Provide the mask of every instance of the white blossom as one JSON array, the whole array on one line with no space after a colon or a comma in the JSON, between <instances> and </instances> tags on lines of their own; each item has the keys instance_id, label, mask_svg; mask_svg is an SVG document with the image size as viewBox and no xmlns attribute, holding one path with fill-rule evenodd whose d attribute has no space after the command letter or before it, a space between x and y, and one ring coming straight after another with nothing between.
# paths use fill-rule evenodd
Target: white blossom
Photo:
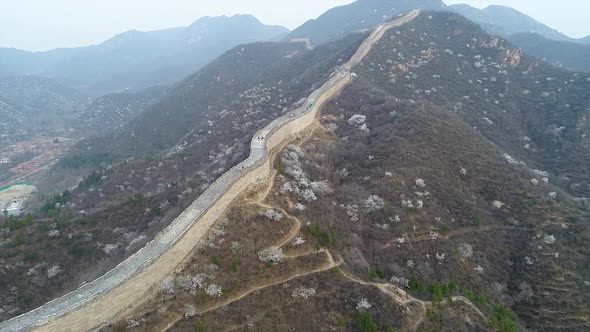
<instances>
[{"instance_id":1,"label":"white blossom","mask_svg":"<svg viewBox=\"0 0 590 332\"><path fill-rule=\"evenodd\" d=\"M166 294L173 294L175 290L174 287L174 283L173 278L169 276L170 277L166 277L161 283L161 288L163 293L164 292Z\"/></svg>"},{"instance_id":2,"label":"white blossom","mask_svg":"<svg viewBox=\"0 0 590 332\"><path fill-rule=\"evenodd\" d=\"M365 123L366 119L366 117L365 115L355 114L348 120L348 124L352 126L359 126Z\"/></svg>"},{"instance_id":3,"label":"white blossom","mask_svg":"<svg viewBox=\"0 0 590 332\"><path fill-rule=\"evenodd\" d=\"M364 206L365 204L365 207L369 213L372 212L380 210L385 206L385 201L380 197L376 195L370 195L365 201Z\"/></svg>"},{"instance_id":4,"label":"white blossom","mask_svg":"<svg viewBox=\"0 0 590 332\"><path fill-rule=\"evenodd\" d=\"M108 255L109 255L115 250L119 247L119 244L107 244L101 249Z\"/></svg>"},{"instance_id":5,"label":"white blossom","mask_svg":"<svg viewBox=\"0 0 590 332\"><path fill-rule=\"evenodd\" d=\"M432 230L430 230L430 237L432 241L434 241L438 239L439 235L438 233Z\"/></svg>"},{"instance_id":6,"label":"white blossom","mask_svg":"<svg viewBox=\"0 0 590 332\"><path fill-rule=\"evenodd\" d=\"M407 242L408 240L408 235L409 234L405 233L401 236L403 237L396 238L394 241L400 244L403 244Z\"/></svg>"},{"instance_id":7,"label":"white blossom","mask_svg":"<svg viewBox=\"0 0 590 332\"><path fill-rule=\"evenodd\" d=\"M301 203L297 203L295 206L295 210L300 211L304 211L306 209L305 205Z\"/></svg>"},{"instance_id":8,"label":"white blossom","mask_svg":"<svg viewBox=\"0 0 590 332\"><path fill-rule=\"evenodd\" d=\"M260 213L260 215L264 216L269 219L275 221L280 221L283 217L283 215L273 209L269 209L265 211Z\"/></svg>"},{"instance_id":9,"label":"white blossom","mask_svg":"<svg viewBox=\"0 0 590 332\"><path fill-rule=\"evenodd\" d=\"M346 168L345 168L338 170L336 173L336 175L343 177L348 177L350 173Z\"/></svg>"},{"instance_id":10,"label":"white blossom","mask_svg":"<svg viewBox=\"0 0 590 332\"><path fill-rule=\"evenodd\" d=\"M499 201L495 200L497 201L493 201L492 204L494 207L499 209L503 207L505 204L503 202Z\"/></svg>"},{"instance_id":11,"label":"white blossom","mask_svg":"<svg viewBox=\"0 0 590 332\"><path fill-rule=\"evenodd\" d=\"M515 159L511 156L505 152L504 157L510 164L521 165L527 165L524 162L520 161L519 161Z\"/></svg>"},{"instance_id":12,"label":"white blossom","mask_svg":"<svg viewBox=\"0 0 590 332\"><path fill-rule=\"evenodd\" d=\"M366 298L361 298L357 303L356 309L361 312L368 311L372 306L368 301Z\"/></svg>"},{"instance_id":13,"label":"white blossom","mask_svg":"<svg viewBox=\"0 0 590 332\"><path fill-rule=\"evenodd\" d=\"M412 202L412 200L402 200L402 207L407 208L414 208L414 206Z\"/></svg>"},{"instance_id":14,"label":"white blossom","mask_svg":"<svg viewBox=\"0 0 590 332\"><path fill-rule=\"evenodd\" d=\"M47 276L50 278L52 278L56 276L62 272L63 272L62 267L61 269L60 265L53 265L47 272Z\"/></svg>"},{"instance_id":15,"label":"white blossom","mask_svg":"<svg viewBox=\"0 0 590 332\"><path fill-rule=\"evenodd\" d=\"M292 293L292 297L296 299L296 298L300 298L307 299L316 295L316 289L312 288L298 287Z\"/></svg>"},{"instance_id":16,"label":"white blossom","mask_svg":"<svg viewBox=\"0 0 590 332\"><path fill-rule=\"evenodd\" d=\"M547 194L549 195L548 196L553 199L556 199L557 197L557 192L551 192Z\"/></svg>"},{"instance_id":17,"label":"white blossom","mask_svg":"<svg viewBox=\"0 0 590 332\"><path fill-rule=\"evenodd\" d=\"M239 242L237 241L233 241L230 246L231 250L234 255L242 253L243 249L243 245Z\"/></svg>"},{"instance_id":18,"label":"white blossom","mask_svg":"<svg viewBox=\"0 0 590 332\"><path fill-rule=\"evenodd\" d=\"M311 190L317 195L324 195L332 193L332 190L329 185L327 181L323 181L317 182L311 182L310 185Z\"/></svg>"},{"instance_id":19,"label":"white blossom","mask_svg":"<svg viewBox=\"0 0 590 332\"><path fill-rule=\"evenodd\" d=\"M301 197L304 201L308 202L312 202L317 200L317 197L313 191L314 190L308 189L306 189L301 192Z\"/></svg>"},{"instance_id":20,"label":"white blossom","mask_svg":"<svg viewBox=\"0 0 590 332\"><path fill-rule=\"evenodd\" d=\"M186 305L185 305L183 310L185 319L186 318L195 317L197 312L196 309L193 305L188 304Z\"/></svg>"},{"instance_id":21,"label":"white blossom","mask_svg":"<svg viewBox=\"0 0 590 332\"><path fill-rule=\"evenodd\" d=\"M539 169L535 169L531 171L533 172L533 173L541 177L549 177L549 173L547 171L537 170Z\"/></svg>"},{"instance_id":22,"label":"white blossom","mask_svg":"<svg viewBox=\"0 0 590 332\"><path fill-rule=\"evenodd\" d=\"M466 174L467 176L467 169L465 168L461 168L460 170L460 174L465 176Z\"/></svg>"},{"instance_id":23,"label":"white blossom","mask_svg":"<svg viewBox=\"0 0 590 332\"><path fill-rule=\"evenodd\" d=\"M416 186L417 186L421 188L425 188L426 186L425 180L421 179L422 178L418 178L415 180Z\"/></svg>"},{"instance_id":24,"label":"white blossom","mask_svg":"<svg viewBox=\"0 0 590 332\"><path fill-rule=\"evenodd\" d=\"M223 294L222 288L216 284L212 283L213 284L209 284L205 289L205 292L208 296L213 297L221 297Z\"/></svg>"},{"instance_id":25,"label":"white blossom","mask_svg":"<svg viewBox=\"0 0 590 332\"><path fill-rule=\"evenodd\" d=\"M258 255L259 259L264 262L280 263L284 260L284 256L283 252L281 248L273 247L269 247L259 252Z\"/></svg>"},{"instance_id":26,"label":"white blossom","mask_svg":"<svg viewBox=\"0 0 590 332\"><path fill-rule=\"evenodd\" d=\"M142 322L137 320L131 319L127 321L127 329L135 328L136 327L140 326L141 323Z\"/></svg>"},{"instance_id":27,"label":"white blossom","mask_svg":"<svg viewBox=\"0 0 590 332\"><path fill-rule=\"evenodd\" d=\"M294 240L293 244L294 246L298 246L304 244L305 242L305 240L301 237L296 237Z\"/></svg>"},{"instance_id":28,"label":"white blossom","mask_svg":"<svg viewBox=\"0 0 590 332\"><path fill-rule=\"evenodd\" d=\"M404 277L400 277L392 276L390 280L391 283L395 283L403 286L407 288L409 288L409 279L408 279Z\"/></svg>"},{"instance_id":29,"label":"white blossom","mask_svg":"<svg viewBox=\"0 0 590 332\"><path fill-rule=\"evenodd\" d=\"M556 239L554 235L545 235L543 241L544 243L548 244L552 244L556 242Z\"/></svg>"},{"instance_id":30,"label":"white blossom","mask_svg":"<svg viewBox=\"0 0 590 332\"><path fill-rule=\"evenodd\" d=\"M470 244L464 243L458 246L459 253L462 258L469 258L473 256L473 248Z\"/></svg>"},{"instance_id":31,"label":"white blossom","mask_svg":"<svg viewBox=\"0 0 590 332\"><path fill-rule=\"evenodd\" d=\"M484 268L480 265L477 265L474 269L476 271L481 274L485 273L484 272Z\"/></svg>"},{"instance_id":32,"label":"white blossom","mask_svg":"<svg viewBox=\"0 0 590 332\"><path fill-rule=\"evenodd\" d=\"M202 289L206 286L206 282L207 280L212 278L213 277L208 274L204 273L201 273L191 278L191 284L190 288L193 289Z\"/></svg>"},{"instance_id":33,"label":"white blossom","mask_svg":"<svg viewBox=\"0 0 590 332\"><path fill-rule=\"evenodd\" d=\"M351 221L355 222L360 220L359 215L359 209L358 205L347 205L345 208L347 214Z\"/></svg>"}]
</instances>

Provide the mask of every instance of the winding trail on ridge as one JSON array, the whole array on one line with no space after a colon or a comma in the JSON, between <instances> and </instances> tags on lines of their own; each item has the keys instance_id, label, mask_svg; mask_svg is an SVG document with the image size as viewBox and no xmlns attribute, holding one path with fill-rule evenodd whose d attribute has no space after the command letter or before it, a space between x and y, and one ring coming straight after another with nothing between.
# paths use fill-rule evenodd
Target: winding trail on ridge
<instances>
[{"instance_id":1,"label":"winding trail on ridge","mask_svg":"<svg viewBox=\"0 0 590 332\"><path fill-rule=\"evenodd\" d=\"M353 79L350 70L362 61L376 42L391 28L403 25L411 21L419 15L420 11L414 10L396 20L380 25L361 45L349 61L343 66L338 68L325 84L308 96L308 104L276 119L264 128L253 135L250 154L247 159L226 172L219 178L177 218L144 247L104 275L63 296L27 313L0 323L0 331L36 330L41 331L88 331L116 319L144 303L163 279L178 267L193 250L197 242L207 234L210 229L236 198L252 185L269 176L272 169L269 158L270 151L309 127L314 121L323 104L341 92Z\"/></svg>"}]
</instances>

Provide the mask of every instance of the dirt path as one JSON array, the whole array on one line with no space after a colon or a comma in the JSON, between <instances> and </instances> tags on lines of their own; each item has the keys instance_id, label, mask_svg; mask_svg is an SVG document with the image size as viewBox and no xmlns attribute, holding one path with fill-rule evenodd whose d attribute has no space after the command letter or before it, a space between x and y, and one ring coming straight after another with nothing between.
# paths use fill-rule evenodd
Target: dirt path
<instances>
[{"instance_id":1,"label":"dirt path","mask_svg":"<svg viewBox=\"0 0 590 332\"><path fill-rule=\"evenodd\" d=\"M300 277L322 272L331 269L343 263L340 261L336 262L330 252L326 249L321 249L289 255L285 255L285 259L294 259L315 254L325 253L327 262L321 267L307 271L276 279L261 285L256 285L237 295L227 299L208 308L203 309L197 312L200 315L213 311L238 301L259 290L274 286ZM265 202L274 186L274 182L277 172L272 171L265 188L261 192L256 194L253 199L247 199L236 204L251 204L278 211L290 220L294 221L294 225L286 236L273 246L281 248L290 243L300 233L302 222L296 217L292 216L280 207L270 205ZM161 331L165 331L171 328L184 317L179 315L168 322L167 326ZM316 128L312 128L306 136L302 138L298 146L300 146L309 140L313 135ZM272 154L273 160L278 156L278 151Z\"/></svg>"},{"instance_id":2,"label":"dirt path","mask_svg":"<svg viewBox=\"0 0 590 332\"><path fill-rule=\"evenodd\" d=\"M327 258L327 262L324 266L304 272L299 273L288 276L287 277L279 278L270 283L267 283L263 285L255 286L243 293L239 295L217 304L209 308L199 311L198 314L199 315L215 310L228 305L232 303L240 300L252 293L259 290L281 284L292 280L301 277L326 271L331 269L341 264L341 262L335 262L332 256L328 250L321 249L320 251L314 251L314 253L322 253L326 254ZM309 253L305 253L297 256L290 257L292 258L303 257L309 255Z\"/></svg>"}]
</instances>

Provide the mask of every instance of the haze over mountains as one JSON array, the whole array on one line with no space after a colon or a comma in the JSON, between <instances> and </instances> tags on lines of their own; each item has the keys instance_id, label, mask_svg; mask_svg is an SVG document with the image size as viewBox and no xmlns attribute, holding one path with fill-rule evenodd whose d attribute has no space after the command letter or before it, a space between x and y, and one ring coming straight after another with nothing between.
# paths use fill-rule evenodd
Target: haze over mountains
<instances>
[{"instance_id":1,"label":"haze over mountains","mask_svg":"<svg viewBox=\"0 0 590 332\"><path fill-rule=\"evenodd\" d=\"M320 44L330 40L338 39L345 35L358 30L370 29L380 24L389 20L396 15L414 9L442 10L447 7L442 0L402 0L398 1L384 0L360 0L347 5L333 8L320 16L316 19L309 20L301 26L290 33L288 38L310 38L312 42Z\"/></svg>"},{"instance_id":2,"label":"haze over mountains","mask_svg":"<svg viewBox=\"0 0 590 332\"><path fill-rule=\"evenodd\" d=\"M316 19L310 20L289 34L289 38L308 38L314 43L321 43L338 38L354 31L372 28L398 14L413 8L432 10L448 10L461 14L479 25L490 34L501 36L509 40L518 46L526 49L530 54L560 66L574 70L590 71L590 65L586 59L587 49L586 45L590 45L590 36L578 39L571 38L546 25L539 22L529 16L509 7L493 5L480 9L464 4L446 6L441 0L406 0L393 2L389 0L360 0L350 4L334 8L328 11ZM531 39L524 38L524 33L530 34ZM560 40L560 44L550 42ZM544 37L539 38L534 35Z\"/></svg>"},{"instance_id":3,"label":"haze over mountains","mask_svg":"<svg viewBox=\"0 0 590 332\"><path fill-rule=\"evenodd\" d=\"M548 26L537 21L533 18L514 9L506 6L492 5L482 9L475 8L466 4L458 4L447 7L451 10L479 24L484 29L490 33L494 34L507 38L514 34L521 33L535 33L552 40L568 41L582 43L589 43L589 37L579 39L571 38L556 30Z\"/></svg>"},{"instance_id":4,"label":"haze over mountains","mask_svg":"<svg viewBox=\"0 0 590 332\"><path fill-rule=\"evenodd\" d=\"M590 248L590 76L586 46L510 8L494 6L481 10L462 5L448 7L440 0L361 0L333 9L289 33L285 28L264 25L251 16L202 18L189 27L152 32L126 32L96 46L39 53L0 49L0 70L13 70L0 79L0 115L10 123L0 123L1 137L11 143L44 130L53 135L68 133L78 141L36 184L39 190L29 204L29 217L10 218L0 215L0 295L0 321L17 316L102 275L150 242L227 171L249 156L252 138L267 124L291 111L319 104L310 94L335 75L344 75L350 82L322 106L315 121L299 135L288 135L276 149L265 151L271 176L248 178L252 185L224 211L216 211L219 219L206 235L190 244L183 265L170 267L169 276L157 282L143 302L100 324L103 332L129 329L179 331L193 330L326 331L587 331L590 327ZM376 37L370 30L419 7L417 17ZM366 41L373 43L364 59L350 69L344 65ZM98 91L116 92L97 97Z\"/></svg>"},{"instance_id":5,"label":"haze over mountains","mask_svg":"<svg viewBox=\"0 0 590 332\"><path fill-rule=\"evenodd\" d=\"M523 49L527 53L535 56L555 65L575 71L590 71L590 43L577 43L568 41L549 39L538 34L534 33L518 33L510 35L509 40Z\"/></svg>"},{"instance_id":6,"label":"haze over mountains","mask_svg":"<svg viewBox=\"0 0 590 332\"><path fill-rule=\"evenodd\" d=\"M110 92L125 89L136 89L155 85L170 84L195 71L227 50L241 43L274 39L280 38L288 33L288 29L277 26L266 26L250 15L238 15L231 17L204 17L187 27L148 32L128 31L112 38L99 45L79 48L65 49L34 53L11 49L0 49L0 76L33 75L41 75L51 77L71 86L87 89L93 93Z\"/></svg>"}]
</instances>

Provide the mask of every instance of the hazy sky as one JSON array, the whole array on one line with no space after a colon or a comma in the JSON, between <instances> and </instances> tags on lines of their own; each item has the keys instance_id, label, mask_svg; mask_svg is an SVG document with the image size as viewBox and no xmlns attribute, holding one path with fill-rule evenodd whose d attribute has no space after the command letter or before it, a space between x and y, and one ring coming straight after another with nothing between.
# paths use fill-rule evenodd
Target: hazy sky
<instances>
[{"instance_id":1,"label":"hazy sky","mask_svg":"<svg viewBox=\"0 0 590 332\"><path fill-rule=\"evenodd\" d=\"M579 38L590 35L590 0L443 0L446 4L466 3L479 8L483 8L489 5L495 4L508 6L518 10L555 29L571 37Z\"/></svg>"},{"instance_id":2,"label":"hazy sky","mask_svg":"<svg viewBox=\"0 0 590 332\"><path fill-rule=\"evenodd\" d=\"M266 24L280 24L292 29L311 18L315 18L331 7L352 2L352 0L183 0L0 0L0 47L14 47L29 50L44 50L60 47L73 47L99 43L121 32L133 29L145 31L188 25L202 16L232 15L238 13L248 13L254 15ZM462 1L446 0L447 3L468 3L477 7L482 7L494 3L508 5L526 13L547 24L571 36L578 37L590 34L590 25L588 21L590 10L590 0L466 0Z\"/></svg>"}]
</instances>

